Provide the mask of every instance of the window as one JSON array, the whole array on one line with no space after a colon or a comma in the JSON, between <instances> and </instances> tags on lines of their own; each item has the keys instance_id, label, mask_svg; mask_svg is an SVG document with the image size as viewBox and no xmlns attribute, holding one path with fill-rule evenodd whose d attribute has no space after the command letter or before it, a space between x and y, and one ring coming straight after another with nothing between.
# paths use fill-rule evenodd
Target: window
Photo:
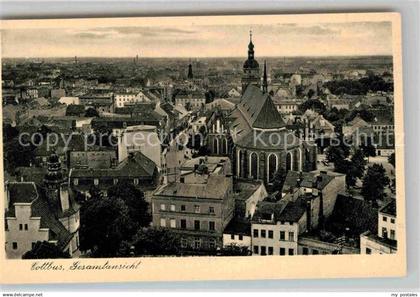
<instances>
[{"instance_id":1,"label":"window","mask_svg":"<svg viewBox=\"0 0 420 297\"><path fill-rule=\"evenodd\" d=\"M185 238L181 238L181 246L182 248L186 248L188 245L187 240Z\"/></svg>"},{"instance_id":2,"label":"window","mask_svg":"<svg viewBox=\"0 0 420 297\"><path fill-rule=\"evenodd\" d=\"M76 177L73 181L73 184L77 186L78 184L78 180Z\"/></svg>"},{"instance_id":3,"label":"window","mask_svg":"<svg viewBox=\"0 0 420 297\"><path fill-rule=\"evenodd\" d=\"M268 232L268 238L273 238L273 232L274 231L270 230Z\"/></svg>"},{"instance_id":4,"label":"window","mask_svg":"<svg viewBox=\"0 0 420 297\"><path fill-rule=\"evenodd\" d=\"M373 251L369 248L366 248L366 254L371 254L372 252Z\"/></svg>"},{"instance_id":5,"label":"window","mask_svg":"<svg viewBox=\"0 0 420 297\"><path fill-rule=\"evenodd\" d=\"M114 185L118 184L118 179L114 178L116 179L113 179L113 183Z\"/></svg>"},{"instance_id":6,"label":"window","mask_svg":"<svg viewBox=\"0 0 420 297\"><path fill-rule=\"evenodd\" d=\"M176 220L174 219L170 219L170 227L172 228L176 228Z\"/></svg>"},{"instance_id":7,"label":"window","mask_svg":"<svg viewBox=\"0 0 420 297\"><path fill-rule=\"evenodd\" d=\"M268 255L273 255L273 247L268 247Z\"/></svg>"},{"instance_id":8,"label":"window","mask_svg":"<svg viewBox=\"0 0 420 297\"><path fill-rule=\"evenodd\" d=\"M24 230L26 230L27 232L28 228L28 224L24 224Z\"/></svg>"},{"instance_id":9,"label":"window","mask_svg":"<svg viewBox=\"0 0 420 297\"><path fill-rule=\"evenodd\" d=\"M382 229L382 237L384 238L388 238L387 230L384 226Z\"/></svg>"},{"instance_id":10,"label":"window","mask_svg":"<svg viewBox=\"0 0 420 297\"><path fill-rule=\"evenodd\" d=\"M395 239L395 230L392 230L391 228L390 233L390 239L396 240Z\"/></svg>"},{"instance_id":11,"label":"window","mask_svg":"<svg viewBox=\"0 0 420 297\"><path fill-rule=\"evenodd\" d=\"M235 235L233 234L231 234L231 240L234 240L235 239Z\"/></svg>"},{"instance_id":12,"label":"window","mask_svg":"<svg viewBox=\"0 0 420 297\"><path fill-rule=\"evenodd\" d=\"M261 246L261 255L264 256L267 254L266 251L266 247L265 246Z\"/></svg>"},{"instance_id":13,"label":"window","mask_svg":"<svg viewBox=\"0 0 420 297\"><path fill-rule=\"evenodd\" d=\"M186 206L185 205L181 205L181 211L186 211Z\"/></svg>"},{"instance_id":14,"label":"window","mask_svg":"<svg viewBox=\"0 0 420 297\"><path fill-rule=\"evenodd\" d=\"M284 231L280 231L280 240L285 240L285 232Z\"/></svg>"},{"instance_id":15,"label":"window","mask_svg":"<svg viewBox=\"0 0 420 297\"><path fill-rule=\"evenodd\" d=\"M238 236L240 241L244 240L243 239L243 235L240 235Z\"/></svg>"},{"instance_id":16,"label":"window","mask_svg":"<svg viewBox=\"0 0 420 297\"><path fill-rule=\"evenodd\" d=\"M173 204L170 205L170 210L173 211L177 210L176 209L175 205Z\"/></svg>"},{"instance_id":17,"label":"window","mask_svg":"<svg viewBox=\"0 0 420 297\"><path fill-rule=\"evenodd\" d=\"M308 248L304 247L302 250L302 254L304 255L308 255Z\"/></svg>"},{"instance_id":18,"label":"window","mask_svg":"<svg viewBox=\"0 0 420 297\"><path fill-rule=\"evenodd\" d=\"M18 247L17 242L13 242L12 245L12 247L15 251Z\"/></svg>"},{"instance_id":19,"label":"window","mask_svg":"<svg viewBox=\"0 0 420 297\"><path fill-rule=\"evenodd\" d=\"M19 230L23 230L23 225L21 224L19 224Z\"/></svg>"},{"instance_id":20,"label":"window","mask_svg":"<svg viewBox=\"0 0 420 297\"><path fill-rule=\"evenodd\" d=\"M289 241L294 241L294 232L289 232L288 234L289 238Z\"/></svg>"},{"instance_id":21,"label":"window","mask_svg":"<svg viewBox=\"0 0 420 297\"><path fill-rule=\"evenodd\" d=\"M319 251L315 249L313 249L312 252L313 255L318 255L319 253Z\"/></svg>"},{"instance_id":22,"label":"window","mask_svg":"<svg viewBox=\"0 0 420 297\"><path fill-rule=\"evenodd\" d=\"M195 238L194 241L194 248L198 249L201 248L201 239L199 238Z\"/></svg>"},{"instance_id":23,"label":"window","mask_svg":"<svg viewBox=\"0 0 420 297\"><path fill-rule=\"evenodd\" d=\"M387 222L387 217L384 216L382 217L384 222Z\"/></svg>"},{"instance_id":24,"label":"window","mask_svg":"<svg viewBox=\"0 0 420 297\"><path fill-rule=\"evenodd\" d=\"M212 238L213 239L209 239L209 249L215 249L216 247L216 240Z\"/></svg>"},{"instance_id":25,"label":"window","mask_svg":"<svg viewBox=\"0 0 420 297\"><path fill-rule=\"evenodd\" d=\"M214 214L215 213L214 208L215 207L209 207L209 212L210 214Z\"/></svg>"},{"instance_id":26,"label":"window","mask_svg":"<svg viewBox=\"0 0 420 297\"><path fill-rule=\"evenodd\" d=\"M194 212L196 213L200 213L200 206L199 205L195 205L194 208Z\"/></svg>"},{"instance_id":27,"label":"window","mask_svg":"<svg viewBox=\"0 0 420 297\"><path fill-rule=\"evenodd\" d=\"M256 244L254 247L254 249L253 253L255 254L259 254L259 248Z\"/></svg>"},{"instance_id":28,"label":"window","mask_svg":"<svg viewBox=\"0 0 420 297\"><path fill-rule=\"evenodd\" d=\"M162 227L166 227L166 222L165 218L161 218L160 221L160 226Z\"/></svg>"},{"instance_id":29,"label":"window","mask_svg":"<svg viewBox=\"0 0 420 297\"><path fill-rule=\"evenodd\" d=\"M185 182L185 178L183 177L180 178L180 183L184 183Z\"/></svg>"},{"instance_id":30,"label":"window","mask_svg":"<svg viewBox=\"0 0 420 297\"><path fill-rule=\"evenodd\" d=\"M281 256L284 256L285 254L285 248L280 248L280 251L279 252Z\"/></svg>"},{"instance_id":31,"label":"window","mask_svg":"<svg viewBox=\"0 0 420 297\"><path fill-rule=\"evenodd\" d=\"M200 230L200 221L199 220L195 220L194 223L194 229L196 230Z\"/></svg>"},{"instance_id":32,"label":"window","mask_svg":"<svg viewBox=\"0 0 420 297\"><path fill-rule=\"evenodd\" d=\"M264 238L266 237L266 230L261 230L261 237Z\"/></svg>"},{"instance_id":33,"label":"window","mask_svg":"<svg viewBox=\"0 0 420 297\"><path fill-rule=\"evenodd\" d=\"M258 229L254 229L253 232L253 237L258 238Z\"/></svg>"},{"instance_id":34,"label":"window","mask_svg":"<svg viewBox=\"0 0 420 297\"><path fill-rule=\"evenodd\" d=\"M160 204L160 210L165 211L166 207L165 204Z\"/></svg>"},{"instance_id":35,"label":"window","mask_svg":"<svg viewBox=\"0 0 420 297\"><path fill-rule=\"evenodd\" d=\"M290 255L294 255L294 249L292 248L288 250L289 254Z\"/></svg>"},{"instance_id":36,"label":"window","mask_svg":"<svg viewBox=\"0 0 420 297\"><path fill-rule=\"evenodd\" d=\"M211 221L209 221L209 229L210 231L214 231L215 229L215 222Z\"/></svg>"},{"instance_id":37,"label":"window","mask_svg":"<svg viewBox=\"0 0 420 297\"><path fill-rule=\"evenodd\" d=\"M99 183L99 179L94 179L94 185L98 185Z\"/></svg>"},{"instance_id":38,"label":"window","mask_svg":"<svg viewBox=\"0 0 420 297\"><path fill-rule=\"evenodd\" d=\"M139 179L135 178L134 180L133 178L133 183L134 185L138 185L139 183Z\"/></svg>"},{"instance_id":39,"label":"window","mask_svg":"<svg viewBox=\"0 0 420 297\"><path fill-rule=\"evenodd\" d=\"M395 219L394 218L390 218L392 219L390 220L393 225L395 223Z\"/></svg>"}]
</instances>

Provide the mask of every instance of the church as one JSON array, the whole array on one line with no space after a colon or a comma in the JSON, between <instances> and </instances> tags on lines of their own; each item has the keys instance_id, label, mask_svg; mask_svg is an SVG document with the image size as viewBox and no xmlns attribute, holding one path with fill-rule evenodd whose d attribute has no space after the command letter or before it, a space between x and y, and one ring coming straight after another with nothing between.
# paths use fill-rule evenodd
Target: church
<instances>
[{"instance_id":1,"label":"church","mask_svg":"<svg viewBox=\"0 0 420 297\"><path fill-rule=\"evenodd\" d=\"M317 148L316 143L298 138L293 131L286 128L286 124L274 104L267 90L267 67L265 62L262 81L258 62L254 56L254 46L251 33L248 48L248 57L243 66L242 89L243 94L235 109L228 115L224 122L225 126L220 126L219 122L212 124L221 130L220 137L211 137L209 145L212 154L218 154L222 153L230 155L233 161L234 174L238 178L261 180L267 185L271 185L275 174L279 169L298 171L309 171L316 170ZM228 148L224 148L228 144Z\"/></svg>"}]
</instances>

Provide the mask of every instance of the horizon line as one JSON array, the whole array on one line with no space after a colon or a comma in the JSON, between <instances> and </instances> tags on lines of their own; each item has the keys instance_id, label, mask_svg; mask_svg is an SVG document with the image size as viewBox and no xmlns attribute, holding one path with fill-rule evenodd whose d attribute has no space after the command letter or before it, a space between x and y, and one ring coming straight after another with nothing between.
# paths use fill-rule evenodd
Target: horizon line
<instances>
[{"instance_id":1,"label":"horizon line","mask_svg":"<svg viewBox=\"0 0 420 297\"><path fill-rule=\"evenodd\" d=\"M1 57L1 59L54 59L65 59L69 58L74 59L75 57L84 59L89 58L102 58L106 59L115 58L128 58L132 59L136 58L136 55L132 56L81 56L76 55L72 56L43 56L23 57L9 56ZM306 55L298 56L270 56L272 55L264 56L260 56L259 59L268 58L320 58L351 57L393 57L393 54L367 54L359 55L316 55L310 56ZM138 59L185 59L195 59L218 58L246 58L246 56L184 56L139 56ZM257 58L254 59L258 60Z\"/></svg>"}]
</instances>

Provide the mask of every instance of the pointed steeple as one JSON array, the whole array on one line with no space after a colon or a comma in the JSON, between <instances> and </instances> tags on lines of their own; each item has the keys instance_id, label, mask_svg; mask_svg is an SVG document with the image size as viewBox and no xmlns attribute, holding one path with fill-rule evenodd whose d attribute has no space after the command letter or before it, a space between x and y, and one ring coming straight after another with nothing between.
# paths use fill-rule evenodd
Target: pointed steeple
<instances>
[{"instance_id":1,"label":"pointed steeple","mask_svg":"<svg viewBox=\"0 0 420 297\"><path fill-rule=\"evenodd\" d=\"M250 30L250 41L248 47L248 58L249 60L253 60L254 58L254 46L252 40L252 30Z\"/></svg>"},{"instance_id":2,"label":"pointed steeple","mask_svg":"<svg viewBox=\"0 0 420 297\"><path fill-rule=\"evenodd\" d=\"M267 68L266 61L264 61L264 67L263 78L262 89L263 93L267 93L268 91L268 87L267 72Z\"/></svg>"},{"instance_id":3,"label":"pointed steeple","mask_svg":"<svg viewBox=\"0 0 420 297\"><path fill-rule=\"evenodd\" d=\"M192 79L193 77L192 67L191 60L190 60L188 68L188 76L187 74L188 79Z\"/></svg>"}]
</instances>

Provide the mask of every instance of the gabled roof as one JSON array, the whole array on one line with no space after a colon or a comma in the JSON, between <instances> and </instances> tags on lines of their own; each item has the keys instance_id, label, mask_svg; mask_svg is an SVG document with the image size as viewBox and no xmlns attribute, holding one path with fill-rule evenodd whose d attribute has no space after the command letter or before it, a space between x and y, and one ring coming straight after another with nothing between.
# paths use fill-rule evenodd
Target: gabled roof
<instances>
[{"instance_id":1,"label":"gabled roof","mask_svg":"<svg viewBox=\"0 0 420 297\"><path fill-rule=\"evenodd\" d=\"M396 200L394 199L392 199L389 203L382 207L379 211L380 213L387 214L392 216L396 216Z\"/></svg>"},{"instance_id":2,"label":"gabled roof","mask_svg":"<svg viewBox=\"0 0 420 297\"><path fill-rule=\"evenodd\" d=\"M253 85L249 85L246 90L238 106L238 108L242 113L249 124L252 128L271 129L277 129L285 127L285 124L280 114L277 110L270 97L268 93L263 93L259 88Z\"/></svg>"}]
</instances>

